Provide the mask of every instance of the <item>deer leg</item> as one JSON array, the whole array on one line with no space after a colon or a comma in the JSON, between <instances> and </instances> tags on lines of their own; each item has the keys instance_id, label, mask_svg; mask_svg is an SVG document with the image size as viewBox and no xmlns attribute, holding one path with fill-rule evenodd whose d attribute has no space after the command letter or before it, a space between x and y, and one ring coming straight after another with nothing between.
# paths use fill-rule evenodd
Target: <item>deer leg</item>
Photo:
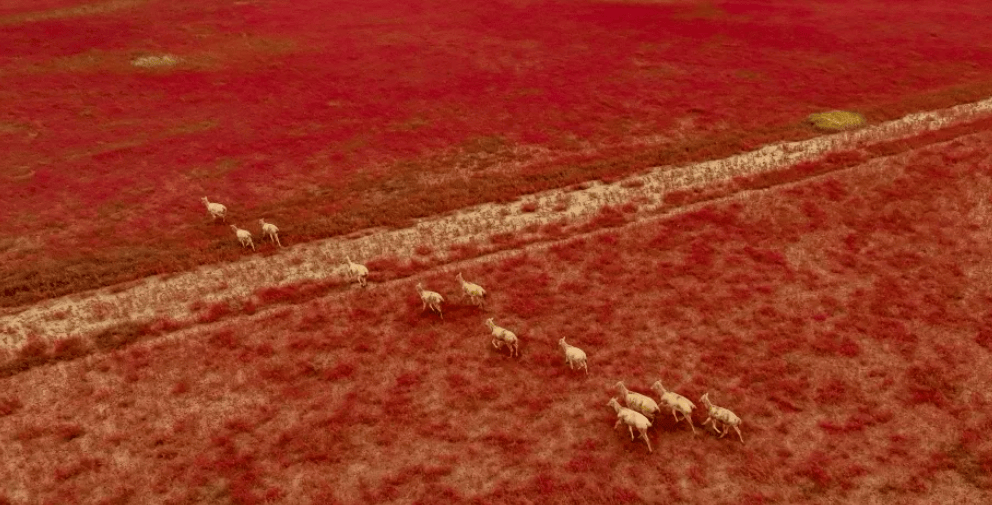
<instances>
[{"instance_id":1,"label":"deer leg","mask_svg":"<svg viewBox=\"0 0 992 505\"><path fill-rule=\"evenodd\" d=\"M694 435L696 434L691 418L687 417L686 419L690 425L691 428Z\"/></svg>"},{"instance_id":2,"label":"deer leg","mask_svg":"<svg viewBox=\"0 0 992 505\"><path fill-rule=\"evenodd\" d=\"M630 432L631 436L631 440L634 441L635 439L632 428L629 424L628 427L628 428Z\"/></svg>"},{"instance_id":3,"label":"deer leg","mask_svg":"<svg viewBox=\"0 0 992 505\"><path fill-rule=\"evenodd\" d=\"M672 411L673 415L675 418L676 422L680 421L679 420L677 414L677 412L673 407Z\"/></svg>"},{"instance_id":4,"label":"deer leg","mask_svg":"<svg viewBox=\"0 0 992 505\"><path fill-rule=\"evenodd\" d=\"M588 375L589 372L588 371L587 364L585 363L583 363L583 368L584 368L587 375Z\"/></svg>"},{"instance_id":5,"label":"deer leg","mask_svg":"<svg viewBox=\"0 0 992 505\"><path fill-rule=\"evenodd\" d=\"M738 434L741 441L743 444L743 439L740 431L738 427L734 425L734 429L737 433Z\"/></svg>"},{"instance_id":6,"label":"deer leg","mask_svg":"<svg viewBox=\"0 0 992 505\"><path fill-rule=\"evenodd\" d=\"M718 437L722 439L727 434L729 430L729 426L725 424L722 432L720 437Z\"/></svg>"},{"instance_id":7,"label":"deer leg","mask_svg":"<svg viewBox=\"0 0 992 505\"><path fill-rule=\"evenodd\" d=\"M641 435L645 441L649 449L649 452L653 452L649 439L647 435L646 431L641 431Z\"/></svg>"},{"instance_id":8,"label":"deer leg","mask_svg":"<svg viewBox=\"0 0 992 505\"><path fill-rule=\"evenodd\" d=\"M614 430L621 424L622 420L618 418L617 421L614 426Z\"/></svg>"}]
</instances>

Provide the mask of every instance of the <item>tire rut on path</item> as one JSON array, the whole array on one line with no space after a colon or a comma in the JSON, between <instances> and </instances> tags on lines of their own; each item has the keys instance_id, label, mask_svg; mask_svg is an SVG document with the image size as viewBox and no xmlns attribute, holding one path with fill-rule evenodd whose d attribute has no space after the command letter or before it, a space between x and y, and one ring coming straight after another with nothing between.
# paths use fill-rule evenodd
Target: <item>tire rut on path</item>
<instances>
[{"instance_id":1,"label":"tire rut on path","mask_svg":"<svg viewBox=\"0 0 992 505\"><path fill-rule=\"evenodd\" d=\"M493 234L509 234L546 242L550 239L524 232L526 228L564 220L569 226L589 221L604 207L635 201L639 204L631 219L643 219L657 213L664 205L665 196L673 192L703 188L738 177L776 170L832 152L847 150L915 135L992 114L992 99L945 109L909 115L901 119L856 130L826 135L803 141L774 144L728 158L681 166L657 167L644 174L632 176L608 185L595 180L581 190L560 189L523 196L511 204L481 204L447 215L422 219L409 228L394 230L373 230L291 246L271 256L251 256L233 263L210 265L176 275L153 277L83 293L74 294L7 311L0 316L0 347L19 348L31 333L48 340L74 335L87 335L126 322L146 322L163 316L182 321L196 316L189 303L198 300L207 304L224 301L248 299L257 289L310 280L345 279L344 257L349 256L358 263L380 257L413 258L418 245L429 245L443 264L452 246L487 243ZM537 205L534 213L521 210L524 205Z\"/></svg>"}]
</instances>

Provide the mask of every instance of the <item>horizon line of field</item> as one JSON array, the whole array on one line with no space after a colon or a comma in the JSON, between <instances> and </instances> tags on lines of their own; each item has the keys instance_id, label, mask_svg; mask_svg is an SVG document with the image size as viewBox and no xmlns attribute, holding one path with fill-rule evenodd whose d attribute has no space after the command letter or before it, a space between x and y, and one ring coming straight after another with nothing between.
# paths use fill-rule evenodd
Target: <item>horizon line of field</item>
<instances>
[{"instance_id":1,"label":"horizon line of field","mask_svg":"<svg viewBox=\"0 0 992 505\"><path fill-rule=\"evenodd\" d=\"M665 206L665 200L672 193L687 189L697 191L708 185L713 186L738 176L783 169L835 149L852 146L862 142L869 144L890 140L896 135L910 136L920 131L931 132L958 118L967 118L967 114L961 114L962 105L949 109L906 116L899 122L891 122L864 130L840 133L803 141L769 145L754 151L733 156L728 158L678 167L659 167L654 169L647 175L635 175L607 185L593 183L593 188L586 184L577 186L589 197L599 200L600 205L595 205L583 213L582 206L570 206L564 214L558 216L559 222L571 218L574 223L580 217L591 216L597 208L601 210L611 204L630 202L640 196L648 189L656 196L654 204L637 210L639 214L650 213L658 210ZM303 275L299 271L295 277L283 275L278 279L262 281L256 290L242 290L241 297L263 288L290 284L302 280L320 281L325 280L335 272L325 270ZM386 257L395 256L398 249L395 244L383 244L381 239L405 231L401 230L377 235L360 237L352 242L379 238L378 255L370 254L368 245L350 253L355 257ZM168 276L169 280L184 276L200 277L197 281L202 281L200 274L232 267L240 266L243 274L247 270L259 265L263 261L270 262L275 256L238 261L234 264L224 264L217 268L203 267L185 274ZM88 299L101 291L118 292L118 299L131 297L138 286L131 286L130 290L118 290L116 285L95 290L88 295L78 293L33 305L43 311L49 306L68 299L77 299L82 295ZM506 223L505 214L508 208L515 207L517 211L529 204L528 200L546 200L561 193L561 189L527 196L523 200L504 205L484 204L475 208L483 208L488 206L496 210L500 210L505 213L497 218ZM29 327L34 325L20 325L20 342L24 341L30 333L58 333L67 334L67 331L46 331ZM992 108L992 99L972 104L970 109L962 109L977 115ZM313 242L294 247L301 253L318 248L321 242L343 242L343 238L324 241ZM646 179L656 178L655 184L640 183L639 196L632 191L625 191L619 188L633 189L628 184L641 178ZM742 165L740 161L748 158L758 158L750 161L760 162L751 166L750 171L741 170ZM453 247L470 241L460 240L456 237L451 237L448 244ZM422 220L412 229L423 228L425 223L430 223L429 218ZM258 270L254 270L243 278L254 279L258 274ZM104 329L120 322L120 316L117 321L101 324ZM660 190L668 190L664 199L657 198L657 194L662 194ZM737 169L736 174L727 169L727 165L734 165ZM16 311L17 316L33 307L28 305L25 309ZM101 330L95 327L84 333L95 333ZM184 301L189 299L188 293L183 292L181 297ZM925 121L925 128L911 127ZM528 224L519 224L516 231L522 230ZM16 347L7 338L7 348ZM540 219L541 223L546 225L551 219ZM160 303L161 296L149 298ZM98 311L90 303L90 313ZM329 256L326 246L323 255L325 259ZM406 251L406 257L413 257L412 251ZM443 262L450 259L442 255L439 260ZM497 212L491 212L490 224ZM207 295L205 299L224 297ZM298 265L304 261L289 260ZM538 239L517 244L542 241ZM605 194L612 188L614 195ZM100 307L99 311L105 311L107 307ZM472 215L470 219L475 220L479 217ZM133 280L122 285L134 284ZM459 237L464 237L465 233L459 233ZM131 321L140 319L132 316ZM4 333L11 333L8 327ZM783 151L790 155L782 156ZM713 170L721 167L725 170ZM604 193L598 197L595 193ZM224 280L231 276L223 276ZM227 288L225 280L223 288ZM267 282L268 286L260 285ZM662 181L656 179L668 179Z\"/></svg>"},{"instance_id":2,"label":"horizon line of field","mask_svg":"<svg viewBox=\"0 0 992 505\"><path fill-rule=\"evenodd\" d=\"M155 345L161 342L170 342L208 330L216 323L229 323L238 316L253 316L241 322L249 323L271 317L277 309L292 314L294 307L324 299L342 296L351 289L339 283L330 282L299 297L277 301L252 308L250 312L236 310L223 313L218 317L206 320L194 314L191 318L144 321L131 320L113 323L109 327L97 332L52 339L48 351L42 341L31 341L17 351L16 357L0 365L0 377L12 376L46 364L55 364L78 359L94 359L110 351L134 345ZM462 269L469 265L491 262L554 247L575 240L595 237L642 224L650 219L665 219L675 215L697 211L717 201L737 198L749 191L759 191L804 183L869 163L881 167L887 159L912 154L904 152L852 162L848 159L841 159L835 169L783 181L779 184L767 185L757 188L728 188L719 195L706 195L701 199L651 213L638 212L639 217L619 223L606 223L589 227L591 221L577 227L581 230L566 236L513 246L488 252L472 257L434 265L427 264L406 274L385 280L380 284L392 284L396 282L411 282L419 277L433 277L448 272L453 276L455 269ZM915 147L910 151L916 151L937 144L951 142L965 134L941 141Z\"/></svg>"}]
</instances>

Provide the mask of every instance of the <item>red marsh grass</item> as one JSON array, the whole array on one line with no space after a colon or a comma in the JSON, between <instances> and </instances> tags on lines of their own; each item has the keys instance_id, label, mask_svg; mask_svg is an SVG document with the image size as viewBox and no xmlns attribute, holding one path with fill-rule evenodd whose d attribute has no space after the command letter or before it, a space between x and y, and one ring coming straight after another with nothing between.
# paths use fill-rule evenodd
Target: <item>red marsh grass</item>
<instances>
[{"instance_id":1,"label":"red marsh grass","mask_svg":"<svg viewBox=\"0 0 992 505\"><path fill-rule=\"evenodd\" d=\"M992 351L988 228L992 174L985 133L915 153L907 162L856 166L792 184L712 202L688 212L634 225L609 221L596 233L463 271L489 291L487 310L456 302L458 286L448 274L430 272L341 300L319 299L189 330L185 337L126 345L141 329L107 334L101 354L52 366L37 366L1 380L0 437L3 447L0 500L45 503L386 503L532 503L867 503L881 499L891 502L973 503L992 489L992 407L985 393ZM741 416L744 442L703 430L696 436L664 411L649 431L655 453L613 426L615 416L607 406L617 380L642 393L656 380L695 401L704 393ZM521 358L492 349L486 317L518 333ZM444 321L422 309L413 287L418 280L447 296ZM589 354L589 374L568 370L556 341L563 336ZM66 342L62 352L77 352L82 344ZM44 359L39 347L24 357ZM696 409L697 430L706 414Z\"/></svg>"}]
</instances>

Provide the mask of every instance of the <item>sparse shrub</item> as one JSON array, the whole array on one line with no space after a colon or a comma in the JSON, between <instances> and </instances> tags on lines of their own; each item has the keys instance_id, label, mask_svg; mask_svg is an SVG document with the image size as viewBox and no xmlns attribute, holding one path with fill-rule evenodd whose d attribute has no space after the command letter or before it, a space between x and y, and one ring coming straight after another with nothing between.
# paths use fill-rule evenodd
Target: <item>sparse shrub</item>
<instances>
[{"instance_id":1,"label":"sparse shrub","mask_svg":"<svg viewBox=\"0 0 992 505\"><path fill-rule=\"evenodd\" d=\"M585 230L594 230L600 228L616 227L624 225L628 222L628 218L624 214L620 207L611 206L607 205L602 207L597 215L581 228Z\"/></svg>"},{"instance_id":2,"label":"sparse shrub","mask_svg":"<svg viewBox=\"0 0 992 505\"><path fill-rule=\"evenodd\" d=\"M184 323L165 316L161 316L150 322L142 325L142 336L153 335L158 335L175 331L184 327Z\"/></svg>"},{"instance_id":3,"label":"sparse shrub","mask_svg":"<svg viewBox=\"0 0 992 505\"><path fill-rule=\"evenodd\" d=\"M237 338L234 334L234 330L230 328L224 328L219 330L218 330L212 334L208 341L210 345L225 349L235 349L240 347L240 344Z\"/></svg>"},{"instance_id":4,"label":"sparse shrub","mask_svg":"<svg viewBox=\"0 0 992 505\"><path fill-rule=\"evenodd\" d=\"M565 224L561 222L552 222L546 224L541 227L541 233L548 235L550 237L560 237L564 235Z\"/></svg>"},{"instance_id":5,"label":"sparse shrub","mask_svg":"<svg viewBox=\"0 0 992 505\"><path fill-rule=\"evenodd\" d=\"M409 338L410 343L415 349L423 351L432 351L437 350L440 344L440 339L438 333L434 331L427 331L429 332L418 333Z\"/></svg>"},{"instance_id":6,"label":"sparse shrub","mask_svg":"<svg viewBox=\"0 0 992 505\"><path fill-rule=\"evenodd\" d=\"M95 458L82 458L81 460L74 462L62 464L54 469L54 476L57 481L63 481L71 479L83 473L98 470L104 465L103 461Z\"/></svg>"},{"instance_id":7,"label":"sparse shrub","mask_svg":"<svg viewBox=\"0 0 992 505\"><path fill-rule=\"evenodd\" d=\"M242 307L242 312L248 315L256 314L257 308L256 304L253 299L248 299L243 302Z\"/></svg>"},{"instance_id":8,"label":"sparse shrub","mask_svg":"<svg viewBox=\"0 0 992 505\"><path fill-rule=\"evenodd\" d=\"M992 321L992 317L986 316L985 321L987 322L979 330L975 338L976 343L990 351L992 351L992 327L988 326L988 321Z\"/></svg>"},{"instance_id":9,"label":"sparse shrub","mask_svg":"<svg viewBox=\"0 0 992 505\"><path fill-rule=\"evenodd\" d=\"M176 383L171 390L171 394L176 395L181 395L189 391L190 388L188 382L183 380Z\"/></svg>"},{"instance_id":10,"label":"sparse shrub","mask_svg":"<svg viewBox=\"0 0 992 505\"><path fill-rule=\"evenodd\" d=\"M18 351L18 359L22 362L31 366L45 362L48 358L48 354L49 344L39 336L33 333L27 336L26 342L22 345Z\"/></svg>"},{"instance_id":11,"label":"sparse shrub","mask_svg":"<svg viewBox=\"0 0 992 505\"><path fill-rule=\"evenodd\" d=\"M821 354L828 355L835 355L847 357L857 357L860 353L860 346L854 340L847 336L842 336L835 332L822 332L818 331L811 345L812 349Z\"/></svg>"},{"instance_id":12,"label":"sparse shrub","mask_svg":"<svg viewBox=\"0 0 992 505\"><path fill-rule=\"evenodd\" d=\"M263 379L272 382L285 383L289 383L295 380L298 376L298 370L294 367L281 364L272 364L262 367L259 371L259 376Z\"/></svg>"},{"instance_id":13,"label":"sparse shrub","mask_svg":"<svg viewBox=\"0 0 992 505\"><path fill-rule=\"evenodd\" d=\"M355 306L350 309L349 314L349 320L353 322L362 321L367 321L371 318L374 318L376 314L370 310L362 306Z\"/></svg>"},{"instance_id":14,"label":"sparse shrub","mask_svg":"<svg viewBox=\"0 0 992 505\"><path fill-rule=\"evenodd\" d=\"M351 377L355 370L355 367L351 364L342 362L328 369L321 373L321 378L324 380L331 381L343 379Z\"/></svg>"},{"instance_id":15,"label":"sparse shrub","mask_svg":"<svg viewBox=\"0 0 992 505\"><path fill-rule=\"evenodd\" d=\"M203 324L215 322L232 313L232 309L226 300L208 305L205 311L199 316L198 321L199 323Z\"/></svg>"},{"instance_id":16,"label":"sparse shrub","mask_svg":"<svg viewBox=\"0 0 992 505\"><path fill-rule=\"evenodd\" d=\"M85 434L86 430L81 426L77 424L66 424L56 427L53 431L57 438L63 441L69 441Z\"/></svg>"},{"instance_id":17,"label":"sparse shrub","mask_svg":"<svg viewBox=\"0 0 992 505\"><path fill-rule=\"evenodd\" d=\"M18 398L10 396L6 397L0 398L0 417L8 416L14 413L18 410L23 407L23 405Z\"/></svg>"},{"instance_id":18,"label":"sparse shrub","mask_svg":"<svg viewBox=\"0 0 992 505\"><path fill-rule=\"evenodd\" d=\"M21 425L14 435L14 440L29 441L46 435L49 433L49 429L44 426L36 424L26 424Z\"/></svg>"},{"instance_id":19,"label":"sparse shrub","mask_svg":"<svg viewBox=\"0 0 992 505\"><path fill-rule=\"evenodd\" d=\"M449 249L449 257L451 261L457 261L472 258L479 256L481 252L478 246L472 243L460 243L452 245Z\"/></svg>"},{"instance_id":20,"label":"sparse shrub","mask_svg":"<svg viewBox=\"0 0 992 505\"><path fill-rule=\"evenodd\" d=\"M262 305L268 305L293 300L297 295L297 291L296 286L288 286L259 288L254 292L254 296Z\"/></svg>"},{"instance_id":21,"label":"sparse shrub","mask_svg":"<svg viewBox=\"0 0 992 505\"><path fill-rule=\"evenodd\" d=\"M500 245L506 245L510 244L515 241L517 237L515 233L498 233L490 236L489 239L493 244Z\"/></svg>"},{"instance_id":22,"label":"sparse shrub","mask_svg":"<svg viewBox=\"0 0 992 505\"><path fill-rule=\"evenodd\" d=\"M388 273L387 278L392 278L393 273L404 270L406 268L403 260L394 256L383 256L366 261L365 266L371 271Z\"/></svg>"},{"instance_id":23,"label":"sparse shrub","mask_svg":"<svg viewBox=\"0 0 992 505\"><path fill-rule=\"evenodd\" d=\"M665 205L675 207L685 206L703 200L702 191L698 189L688 189L686 190L678 190L672 191L666 194L663 201Z\"/></svg>"},{"instance_id":24,"label":"sparse shrub","mask_svg":"<svg viewBox=\"0 0 992 505\"><path fill-rule=\"evenodd\" d=\"M491 402L497 400L500 396L501 390L493 384L489 384L476 390L475 397L482 401Z\"/></svg>"},{"instance_id":25,"label":"sparse shrub","mask_svg":"<svg viewBox=\"0 0 992 505\"><path fill-rule=\"evenodd\" d=\"M805 461L797 472L799 475L808 479L822 492L832 484L833 478L830 474L829 470L830 462L829 458L822 452L814 452Z\"/></svg>"},{"instance_id":26,"label":"sparse shrub","mask_svg":"<svg viewBox=\"0 0 992 505\"><path fill-rule=\"evenodd\" d=\"M700 239L692 242L690 246L690 251L685 258L685 271L694 273L698 277L703 278L708 275L710 268L714 266L716 254L716 249L706 240Z\"/></svg>"},{"instance_id":27,"label":"sparse shrub","mask_svg":"<svg viewBox=\"0 0 992 505\"><path fill-rule=\"evenodd\" d=\"M835 405L840 403L848 397L848 386L843 382L837 379L833 379L817 388L815 398L818 404L825 405Z\"/></svg>"},{"instance_id":28,"label":"sparse shrub","mask_svg":"<svg viewBox=\"0 0 992 505\"><path fill-rule=\"evenodd\" d=\"M321 484L321 486L313 496L313 502L328 505L342 505L343 503L337 497L334 491L335 491L337 486L334 486L329 483Z\"/></svg>"},{"instance_id":29,"label":"sparse shrub","mask_svg":"<svg viewBox=\"0 0 992 505\"><path fill-rule=\"evenodd\" d=\"M560 260L566 261L573 264L581 263L588 253L584 249L585 244L585 239L580 239L576 240L572 240L551 246L548 250Z\"/></svg>"},{"instance_id":30,"label":"sparse shrub","mask_svg":"<svg viewBox=\"0 0 992 505\"><path fill-rule=\"evenodd\" d=\"M92 340L99 351L107 351L117 349L128 345L140 339L141 336L147 333L148 325L129 321L118 324L99 332L92 337Z\"/></svg>"}]
</instances>

